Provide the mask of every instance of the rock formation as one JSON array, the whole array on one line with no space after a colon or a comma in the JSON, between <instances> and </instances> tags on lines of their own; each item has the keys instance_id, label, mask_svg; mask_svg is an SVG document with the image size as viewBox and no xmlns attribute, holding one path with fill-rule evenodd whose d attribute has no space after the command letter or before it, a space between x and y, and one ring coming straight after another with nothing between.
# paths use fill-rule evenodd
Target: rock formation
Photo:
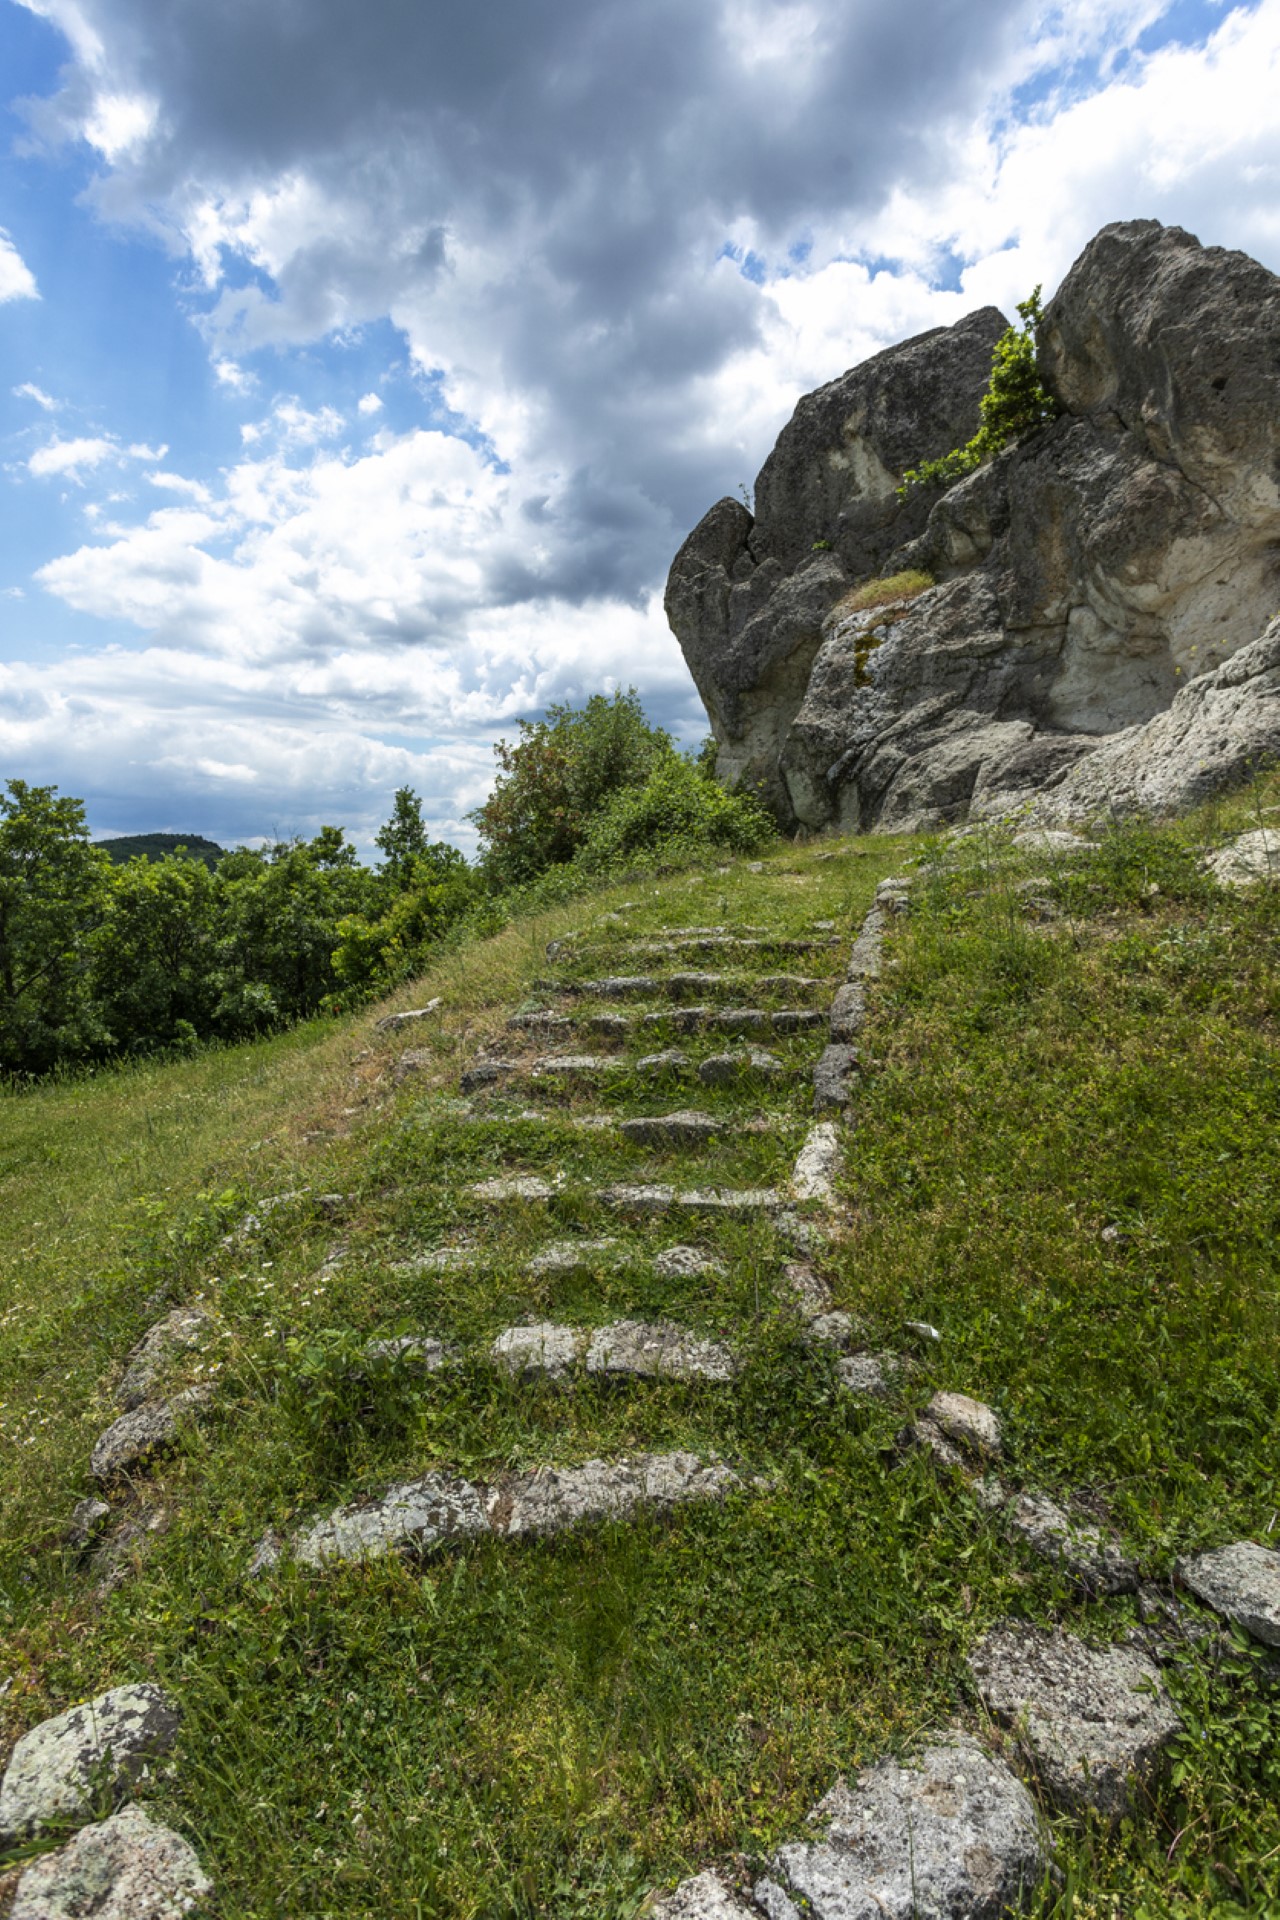
<instances>
[{"instance_id":1,"label":"rock formation","mask_svg":"<svg viewBox=\"0 0 1280 1920\"><path fill-rule=\"evenodd\" d=\"M686 540L671 569L666 608L719 740L719 776L758 785L786 824L900 831L1034 802L1043 817L1083 817L1109 808L1178 806L1235 783L1280 747L1280 629L1263 630L1280 605L1280 279L1243 254L1206 247L1186 232L1146 220L1107 227L1087 247L1046 309L1039 342L1040 378L1062 406L1061 416L948 488L896 493L904 471L970 438L1004 319L992 308L888 350L801 401L757 480L755 516L723 499ZM936 584L861 610L848 604L866 582L911 570Z\"/></svg>"}]
</instances>

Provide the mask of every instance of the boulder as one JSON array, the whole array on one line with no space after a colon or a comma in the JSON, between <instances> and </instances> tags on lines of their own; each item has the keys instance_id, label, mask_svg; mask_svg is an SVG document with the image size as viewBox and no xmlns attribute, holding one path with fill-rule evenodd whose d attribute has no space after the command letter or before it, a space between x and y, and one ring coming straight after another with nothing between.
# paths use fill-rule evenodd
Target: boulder
<instances>
[{"instance_id":1,"label":"boulder","mask_svg":"<svg viewBox=\"0 0 1280 1920\"><path fill-rule=\"evenodd\" d=\"M1201 1600L1256 1639L1273 1647L1280 1647L1280 1553L1249 1541L1239 1541L1213 1551L1178 1562L1177 1575Z\"/></svg>"},{"instance_id":2,"label":"boulder","mask_svg":"<svg viewBox=\"0 0 1280 1920\"><path fill-rule=\"evenodd\" d=\"M1280 600L1280 471L1273 444L1280 407L1280 280L1256 262L1150 220L1108 226L1084 250L1046 309L1039 343L1040 377L1060 405L1060 417L944 490L895 491L905 470L969 438L1003 318L990 309L881 354L800 402L756 484L756 513L722 500L683 545L671 569L666 609L719 741L718 773L758 784L787 827L908 830L1042 802L1047 817L1078 818L1112 807L1174 808L1232 786L1280 746L1276 632L1264 631ZM851 588L911 571L936 584L862 607Z\"/></svg>"},{"instance_id":3,"label":"boulder","mask_svg":"<svg viewBox=\"0 0 1280 1920\"><path fill-rule=\"evenodd\" d=\"M142 1465L153 1454L169 1447L176 1441L184 1420L189 1418L210 1399L211 1389L205 1386L187 1388L169 1400L145 1403L122 1415L99 1437L91 1455L91 1470L100 1481L107 1481Z\"/></svg>"},{"instance_id":4,"label":"boulder","mask_svg":"<svg viewBox=\"0 0 1280 1920\"><path fill-rule=\"evenodd\" d=\"M182 1837L154 1820L138 1806L129 1806L110 1818L81 1830L65 1847L33 1862L22 1874L11 1911L11 1920L82 1920L89 1914L96 1920L178 1920L214 1890L191 1847Z\"/></svg>"},{"instance_id":5,"label":"boulder","mask_svg":"<svg viewBox=\"0 0 1280 1920\"><path fill-rule=\"evenodd\" d=\"M176 1738L180 1718L173 1702L154 1684L123 1685L37 1725L18 1740L0 1786L0 1847L9 1846L55 1826L89 1818L106 1802L119 1802L152 1761L168 1752Z\"/></svg>"},{"instance_id":6,"label":"boulder","mask_svg":"<svg viewBox=\"0 0 1280 1920\"><path fill-rule=\"evenodd\" d=\"M116 1397L119 1405L131 1412L148 1399L174 1357L203 1343L212 1331L212 1320L202 1307L178 1307L150 1329L130 1354Z\"/></svg>"}]
</instances>

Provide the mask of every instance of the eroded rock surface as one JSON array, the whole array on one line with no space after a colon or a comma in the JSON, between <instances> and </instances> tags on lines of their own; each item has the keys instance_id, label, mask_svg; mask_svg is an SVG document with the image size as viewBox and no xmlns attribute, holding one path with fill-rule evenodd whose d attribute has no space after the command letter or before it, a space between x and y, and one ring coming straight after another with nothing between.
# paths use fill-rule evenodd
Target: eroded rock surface
<instances>
[{"instance_id":1,"label":"eroded rock surface","mask_svg":"<svg viewBox=\"0 0 1280 1920\"><path fill-rule=\"evenodd\" d=\"M64 1848L35 1860L22 1875L11 1911L11 1920L116 1920L178 1920L214 1890L193 1849L181 1836L151 1818L143 1809L132 1805L103 1821L82 1829Z\"/></svg>"},{"instance_id":2,"label":"eroded rock surface","mask_svg":"<svg viewBox=\"0 0 1280 1920\"><path fill-rule=\"evenodd\" d=\"M1178 1577L1205 1603L1259 1641L1280 1648L1280 1553L1249 1541L1242 1541L1178 1562Z\"/></svg>"},{"instance_id":3,"label":"eroded rock surface","mask_svg":"<svg viewBox=\"0 0 1280 1920\"><path fill-rule=\"evenodd\" d=\"M177 1735L180 1717L172 1701L155 1685L144 1683L116 1688L35 1726L18 1741L0 1786L0 1846L39 1834L55 1824L85 1819L100 1810L102 1799L119 1801L152 1761L169 1751Z\"/></svg>"},{"instance_id":4,"label":"eroded rock surface","mask_svg":"<svg viewBox=\"0 0 1280 1920\"><path fill-rule=\"evenodd\" d=\"M1134 1783L1150 1780L1179 1723L1153 1662L1131 1647L1092 1648L1066 1632L1041 1630L1021 1623L1005 1623L986 1636L969 1658L984 1703L995 1718L1012 1729L1033 1774L1052 1799L1065 1809L1093 1809L1110 1821L1118 1821L1134 1803Z\"/></svg>"},{"instance_id":5,"label":"eroded rock surface","mask_svg":"<svg viewBox=\"0 0 1280 1920\"><path fill-rule=\"evenodd\" d=\"M1280 630L1264 631L1280 600L1280 477L1273 438L1280 409L1280 280L1256 262L1150 220L1103 228L1076 262L1046 309L1039 350L1041 377L1062 408L1061 417L942 492L895 493L904 470L969 438L1003 320L990 309L881 354L802 400L756 483L756 513L723 499L680 548L668 580L667 611L719 740L719 774L761 784L784 823L849 830L927 828L971 814L997 814L1033 800L1066 819L1110 808L1174 808L1234 784L1280 745ZM861 582L921 570L936 584L865 609L851 602Z\"/></svg>"}]
</instances>

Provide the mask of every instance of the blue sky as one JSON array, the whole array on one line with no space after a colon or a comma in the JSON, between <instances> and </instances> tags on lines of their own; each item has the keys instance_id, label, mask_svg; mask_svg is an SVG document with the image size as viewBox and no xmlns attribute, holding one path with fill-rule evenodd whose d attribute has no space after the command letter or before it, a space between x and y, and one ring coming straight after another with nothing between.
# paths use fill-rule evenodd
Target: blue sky
<instances>
[{"instance_id":1,"label":"blue sky","mask_svg":"<svg viewBox=\"0 0 1280 1920\"><path fill-rule=\"evenodd\" d=\"M1049 292L1092 233L1108 220L1152 215L1280 266L1280 0L986 4L973 0L713 0L694 12L672 0L495 0L484 10L425 8L409 0L213 9L182 0L0 0L0 770L83 796L94 831L193 830L228 842L343 823L366 848L398 785L421 791L435 831L470 846L465 816L488 789L494 739L553 702L634 683L652 714L692 741L706 722L660 608L665 571L684 534L717 496L749 484L800 393L884 345L993 300L1007 311L1039 281Z\"/></svg>"}]
</instances>

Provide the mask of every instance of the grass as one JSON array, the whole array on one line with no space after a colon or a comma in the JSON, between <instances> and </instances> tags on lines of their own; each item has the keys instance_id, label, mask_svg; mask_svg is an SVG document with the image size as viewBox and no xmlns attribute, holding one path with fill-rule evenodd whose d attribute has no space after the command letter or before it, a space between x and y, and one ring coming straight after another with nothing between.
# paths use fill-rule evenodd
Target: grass
<instances>
[{"instance_id":1,"label":"grass","mask_svg":"<svg viewBox=\"0 0 1280 1920\"><path fill-rule=\"evenodd\" d=\"M449 956L396 1004L443 996L443 1018L405 1040L375 1034L371 1016L195 1061L13 1097L2 1107L7 1173L0 1325L5 1460L0 1547L4 1736L112 1683L154 1676L183 1701L184 1740L158 1809L192 1838L217 1883L219 1920L372 1916L635 1916L647 1892L709 1862L759 1862L839 1775L975 1710L963 1656L981 1630L1011 1613L1114 1640L1136 1622L1135 1601L1079 1602L1049 1568L1009 1546L965 1492L894 1448L901 1421L939 1385L979 1394L1004 1416L1013 1480L1085 1498L1159 1578L1180 1552L1270 1530L1280 1505L1276 1144L1280 889L1221 892L1198 869L1202 845L1251 821L1240 806L1166 827L1110 829L1088 862L1010 853L1007 840L826 842L613 890L539 915ZM822 1033L761 1039L796 1076L727 1095L701 1087L695 1067L724 1038L645 1030L644 1051L677 1044L693 1063L655 1086L631 1069L594 1087L510 1083L461 1101L457 1076L480 1048L538 1050L504 1030L509 1011L546 1002L544 942L587 926L593 944L561 963L581 980L631 970L624 945L672 923L757 922L788 938L834 920L839 950L732 962L746 974L804 970L836 980L876 879L917 857L917 909L894 927L866 1041L869 1065L848 1139L848 1223L825 1273L871 1347L902 1346L904 1319L930 1320L945 1336L889 1403L855 1402L837 1392L832 1357L804 1341L780 1276L790 1252L767 1223L605 1217L593 1195L604 1179L757 1185L783 1181L806 1125L805 1079ZM1172 1673L1188 1729L1170 1781L1116 1836L1057 1822L1061 1878L1039 1897L1041 1919L1280 1914L1280 1706L1253 1655L1209 1639ZM255 1539L362 1491L441 1465L474 1476L668 1446L717 1453L768 1478L729 1503L537 1543L491 1542L429 1560L242 1579ZM59 1543L125 1352L167 1302L201 1295L219 1333L174 1379L213 1370L216 1413L116 1500L139 1528L115 1582ZM736 1337L748 1361L733 1387L582 1381L567 1389L505 1381L480 1356L498 1328L527 1317L591 1326L632 1311ZM623 1116L693 1104L732 1117L767 1115L770 1128L670 1154L571 1125L586 1112ZM468 1357L446 1377L360 1367L368 1339L413 1330L448 1338ZM482 1206L467 1189L496 1172L562 1175L549 1205ZM548 1240L604 1235L619 1246L570 1275L538 1276L529 1256ZM723 1275L663 1282L651 1253L679 1238L721 1257ZM224 1239L252 1198L305 1187L240 1238ZM461 1243L477 1257L450 1273L414 1267L415 1255ZM388 1068L407 1043L425 1062L397 1087ZM729 968L694 956L650 967Z\"/></svg>"}]
</instances>

